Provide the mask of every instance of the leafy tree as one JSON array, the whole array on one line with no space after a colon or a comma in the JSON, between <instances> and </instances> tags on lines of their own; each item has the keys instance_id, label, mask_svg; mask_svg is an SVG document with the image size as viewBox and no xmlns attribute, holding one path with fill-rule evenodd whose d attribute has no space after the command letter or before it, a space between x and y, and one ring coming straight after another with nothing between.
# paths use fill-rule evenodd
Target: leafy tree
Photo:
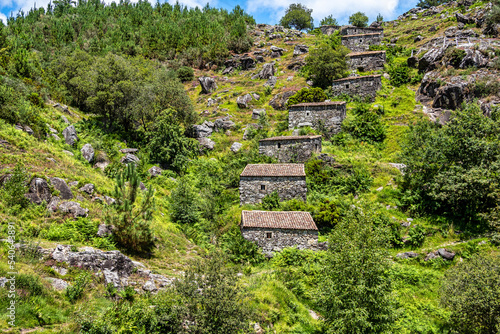
<instances>
[{"instance_id":1,"label":"leafy tree","mask_svg":"<svg viewBox=\"0 0 500 334\"><path fill-rule=\"evenodd\" d=\"M383 16L379 13L376 18L376 22L381 23L385 20L384 19Z\"/></svg>"},{"instance_id":2,"label":"leafy tree","mask_svg":"<svg viewBox=\"0 0 500 334\"><path fill-rule=\"evenodd\" d=\"M192 68L187 66L181 66L177 71L177 76L181 82L183 82L190 81L194 79L194 72Z\"/></svg>"},{"instance_id":3,"label":"leafy tree","mask_svg":"<svg viewBox=\"0 0 500 334\"><path fill-rule=\"evenodd\" d=\"M373 112L369 111L360 115L356 115L353 120L347 121L342 124L342 129L350 134L354 137L362 141L366 141L374 143L377 142L383 142L386 137L386 129L384 125L380 120L380 116Z\"/></svg>"},{"instance_id":4,"label":"leafy tree","mask_svg":"<svg viewBox=\"0 0 500 334\"><path fill-rule=\"evenodd\" d=\"M340 218L340 212L339 208L335 202L326 199L320 203L317 210L314 214L314 220L318 228L330 228L334 226L339 222Z\"/></svg>"},{"instance_id":5,"label":"leafy tree","mask_svg":"<svg viewBox=\"0 0 500 334\"><path fill-rule=\"evenodd\" d=\"M182 278L175 281L175 289L182 297L187 310L187 319L190 323L190 333L203 334L217 333L226 334L249 332L249 310L245 295L236 275L235 269L226 266L226 258L223 253L210 254L206 259L193 263Z\"/></svg>"},{"instance_id":6,"label":"leafy tree","mask_svg":"<svg viewBox=\"0 0 500 334\"><path fill-rule=\"evenodd\" d=\"M308 77L312 79L315 85L322 88L326 88L331 84L333 80L341 78L347 75L348 67L346 61L346 56L349 52L346 47L340 46L334 50L329 44L323 43L316 48L312 49L306 59L306 65L303 70L307 73Z\"/></svg>"},{"instance_id":7,"label":"leafy tree","mask_svg":"<svg viewBox=\"0 0 500 334\"><path fill-rule=\"evenodd\" d=\"M322 308L326 323L327 333L381 333L390 328L391 324L395 319L395 307L392 295L392 287L391 282L385 273L390 264L387 253L384 249L387 242L383 236L384 232L375 227L370 217L356 211L350 211L347 216L333 230L329 240L329 247L327 260L324 269L323 279L320 283L320 295L318 299L318 305Z\"/></svg>"},{"instance_id":8,"label":"leafy tree","mask_svg":"<svg viewBox=\"0 0 500 334\"><path fill-rule=\"evenodd\" d=\"M130 250L143 253L151 251L154 245L154 236L151 227L152 214L155 206L153 187L151 187L141 194L139 194L139 189L140 179L135 164L130 163L123 172L119 173L116 178L116 183L113 195L116 199L116 203L110 209L106 217L107 223L114 226L114 240L121 246Z\"/></svg>"},{"instance_id":9,"label":"leafy tree","mask_svg":"<svg viewBox=\"0 0 500 334\"><path fill-rule=\"evenodd\" d=\"M281 25L287 28L294 28L298 30L311 29L313 28L313 19L311 14L313 10L308 8L301 4L291 4L286 10L285 14L280 20L280 25Z\"/></svg>"},{"instance_id":10,"label":"leafy tree","mask_svg":"<svg viewBox=\"0 0 500 334\"><path fill-rule=\"evenodd\" d=\"M189 159L196 157L198 149L198 141L184 136L184 132L181 126L177 124L174 117L175 111L170 109L164 111L156 120L154 128L148 134L149 141L147 147L152 160L160 163L162 167L169 168L179 171L185 170L187 166Z\"/></svg>"},{"instance_id":11,"label":"leafy tree","mask_svg":"<svg viewBox=\"0 0 500 334\"><path fill-rule=\"evenodd\" d=\"M320 24L321 26L326 25L338 26L339 25L336 19L336 17L335 19L331 13L330 15L324 18L320 21Z\"/></svg>"},{"instance_id":12,"label":"leafy tree","mask_svg":"<svg viewBox=\"0 0 500 334\"><path fill-rule=\"evenodd\" d=\"M402 161L406 166L402 186L404 190L404 202L411 210L423 213L432 213L444 215L466 224L470 227L484 227L485 222L495 223L497 200L500 190L498 186L499 182L500 162L498 158L500 154L500 122L493 118L484 117L479 107L475 104L470 104L463 110L457 110L452 116L449 122L442 126L425 121L421 121L411 128L402 146Z\"/></svg>"},{"instance_id":13,"label":"leafy tree","mask_svg":"<svg viewBox=\"0 0 500 334\"><path fill-rule=\"evenodd\" d=\"M500 326L500 279L500 260L498 256L492 257L481 257L476 255L470 259L450 269L445 275L441 291L441 303L452 311L450 325L458 333L482 333L486 334L493 333L498 333Z\"/></svg>"},{"instance_id":14,"label":"leafy tree","mask_svg":"<svg viewBox=\"0 0 500 334\"><path fill-rule=\"evenodd\" d=\"M356 12L349 17L349 24L359 27L366 27L368 23L368 18L364 13L360 12Z\"/></svg>"},{"instance_id":15,"label":"leafy tree","mask_svg":"<svg viewBox=\"0 0 500 334\"><path fill-rule=\"evenodd\" d=\"M289 106L301 103L322 102L326 100L327 96L321 88L318 87L314 88L303 88L288 99L287 105Z\"/></svg>"},{"instance_id":16,"label":"leafy tree","mask_svg":"<svg viewBox=\"0 0 500 334\"><path fill-rule=\"evenodd\" d=\"M193 224L199 222L199 202L196 190L194 187L193 183L186 175L178 180L177 186L171 193L169 201L170 209L170 216L172 221L176 223L189 224Z\"/></svg>"}]
</instances>

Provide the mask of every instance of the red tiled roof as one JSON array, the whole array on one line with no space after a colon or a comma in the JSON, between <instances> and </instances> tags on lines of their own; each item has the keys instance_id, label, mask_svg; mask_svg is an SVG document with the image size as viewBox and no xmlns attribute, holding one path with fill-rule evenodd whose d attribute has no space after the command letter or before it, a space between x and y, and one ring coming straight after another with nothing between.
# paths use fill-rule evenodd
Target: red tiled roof
<instances>
[{"instance_id":1,"label":"red tiled roof","mask_svg":"<svg viewBox=\"0 0 500 334\"><path fill-rule=\"evenodd\" d=\"M242 213L242 227L271 228L309 230L318 230L316 225L313 220L311 214L307 212L292 211L288 212L274 211L248 211L244 210Z\"/></svg>"},{"instance_id":2,"label":"red tiled roof","mask_svg":"<svg viewBox=\"0 0 500 334\"><path fill-rule=\"evenodd\" d=\"M302 136L280 136L267 138L259 140L259 142L265 141L269 141L288 140L295 140L310 139L314 139L319 138L322 136L320 135L306 135Z\"/></svg>"},{"instance_id":3,"label":"red tiled roof","mask_svg":"<svg viewBox=\"0 0 500 334\"><path fill-rule=\"evenodd\" d=\"M386 53L386 51L384 50L380 50L378 51L374 51L356 52L352 52L347 55L349 57L365 55L376 54L382 53Z\"/></svg>"},{"instance_id":4,"label":"red tiled roof","mask_svg":"<svg viewBox=\"0 0 500 334\"><path fill-rule=\"evenodd\" d=\"M301 176L305 176L304 164L248 164L240 175L241 176Z\"/></svg>"},{"instance_id":5,"label":"red tiled roof","mask_svg":"<svg viewBox=\"0 0 500 334\"><path fill-rule=\"evenodd\" d=\"M290 106L291 107L296 107L303 106L307 107L312 106L318 106L341 105L347 103L344 101L332 101L328 102L317 102L305 103L301 103Z\"/></svg>"}]
</instances>

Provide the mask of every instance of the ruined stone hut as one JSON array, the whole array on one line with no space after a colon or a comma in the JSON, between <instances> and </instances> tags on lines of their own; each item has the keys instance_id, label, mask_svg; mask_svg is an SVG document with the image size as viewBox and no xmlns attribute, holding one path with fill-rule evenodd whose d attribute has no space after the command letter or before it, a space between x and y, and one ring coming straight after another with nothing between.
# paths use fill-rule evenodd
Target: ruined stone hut
<instances>
[{"instance_id":1,"label":"ruined stone hut","mask_svg":"<svg viewBox=\"0 0 500 334\"><path fill-rule=\"evenodd\" d=\"M351 25L346 25L339 28L340 35L344 36L349 35L354 35L375 34L380 34L382 39L383 37L383 28L365 27L359 27Z\"/></svg>"},{"instance_id":2,"label":"ruined stone hut","mask_svg":"<svg viewBox=\"0 0 500 334\"><path fill-rule=\"evenodd\" d=\"M337 95L346 94L350 96L359 96L365 98L369 98L374 101L377 91L382 88L381 75L368 75L370 76L350 77L341 79L333 81L332 86L332 94Z\"/></svg>"},{"instance_id":3,"label":"ruined stone hut","mask_svg":"<svg viewBox=\"0 0 500 334\"><path fill-rule=\"evenodd\" d=\"M289 106L289 129L298 128L308 126L315 129L318 129L323 126L331 133L334 134L340 132L342 122L346 116L346 103L343 101L336 101L332 102L302 103Z\"/></svg>"},{"instance_id":4,"label":"ruined stone hut","mask_svg":"<svg viewBox=\"0 0 500 334\"><path fill-rule=\"evenodd\" d=\"M321 135L312 135L310 136L282 136L263 139L259 141L259 153L267 156L275 158L280 162L304 162L310 158L313 153L320 153L322 149L322 139Z\"/></svg>"},{"instance_id":5,"label":"ruined stone hut","mask_svg":"<svg viewBox=\"0 0 500 334\"><path fill-rule=\"evenodd\" d=\"M378 33L369 33L371 34L347 35L341 36L341 41L342 45L354 52L359 52L368 51L370 45L380 45L382 39L382 35Z\"/></svg>"},{"instance_id":6,"label":"ruined stone hut","mask_svg":"<svg viewBox=\"0 0 500 334\"><path fill-rule=\"evenodd\" d=\"M332 35L335 31L339 30L340 26L332 25L322 25L320 28L322 34L327 35Z\"/></svg>"},{"instance_id":7,"label":"ruined stone hut","mask_svg":"<svg viewBox=\"0 0 500 334\"><path fill-rule=\"evenodd\" d=\"M303 164L248 164L240 175L239 191L240 193L240 204L253 204L260 203L263 197L276 191L281 200L288 200L294 198L300 199L306 201L307 190L305 170Z\"/></svg>"},{"instance_id":8,"label":"ruined stone hut","mask_svg":"<svg viewBox=\"0 0 500 334\"><path fill-rule=\"evenodd\" d=\"M364 52L352 52L347 55L349 67L354 70L358 70L362 72L378 70L384 69L384 65L386 61L386 51L368 51Z\"/></svg>"},{"instance_id":9,"label":"ruined stone hut","mask_svg":"<svg viewBox=\"0 0 500 334\"><path fill-rule=\"evenodd\" d=\"M242 211L241 230L243 237L247 240L254 242L262 249L264 253L270 255L274 251L281 251L283 248L295 246L300 249L316 248L318 244L318 229L309 212L303 212L291 211L287 212L267 211L246 211Z\"/></svg>"}]
</instances>

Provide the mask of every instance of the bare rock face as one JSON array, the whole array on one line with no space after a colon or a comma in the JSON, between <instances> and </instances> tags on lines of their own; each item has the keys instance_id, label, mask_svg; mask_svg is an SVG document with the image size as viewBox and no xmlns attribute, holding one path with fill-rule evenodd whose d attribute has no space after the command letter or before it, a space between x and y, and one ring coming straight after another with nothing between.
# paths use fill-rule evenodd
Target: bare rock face
<instances>
[{"instance_id":1,"label":"bare rock face","mask_svg":"<svg viewBox=\"0 0 500 334\"><path fill-rule=\"evenodd\" d=\"M73 146L79 139L76 132L74 125L71 125L69 126L63 130L63 135L65 139L65 141L68 145Z\"/></svg>"},{"instance_id":2,"label":"bare rock face","mask_svg":"<svg viewBox=\"0 0 500 334\"><path fill-rule=\"evenodd\" d=\"M462 60L459 66L459 68L464 69L466 68L476 66L474 67L481 68L487 66L489 59L486 57L478 50L470 49L470 48L465 50L466 54L464 58Z\"/></svg>"},{"instance_id":3,"label":"bare rock face","mask_svg":"<svg viewBox=\"0 0 500 334\"><path fill-rule=\"evenodd\" d=\"M82 147L81 152L83 157L90 163L92 163L94 159L94 151L93 147L89 144L86 144Z\"/></svg>"},{"instance_id":4,"label":"bare rock face","mask_svg":"<svg viewBox=\"0 0 500 334\"><path fill-rule=\"evenodd\" d=\"M42 178L33 178L31 182L30 181L29 192L25 196L33 203L40 205L44 201L49 204L52 196L48 184L46 180Z\"/></svg>"},{"instance_id":5,"label":"bare rock face","mask_svg":"<svg viewBox=\"0 0 500 334\"><path fill-rule=\"evenodd\" d=\"M56 212L60 201L60 198L56 196L53 196L47 206L47 210L50 212Z\"/></svg>"},{"instance_id":6,"label":"bare rock face","mask_svg":"<svg viewBox=\"0 0 500 334\"><path fill-rule=\"evenodd\" d=\"M273 107L276 110L285 110L286 108L286 103L289 101L287 100L297 92L293 90L291 91L287 91L282 93L276 94L273 98L269 103L269 105Z\"/></svg>"},{"instance_id":7,"label":"bare rock face","mask_svg":"<svg viewBox=\"0 0 500 334\"><path fill-rule=\"evenodd\" d=\"M239 96L236 101L239 108L248 108L248 104L252 101L253 98L251 94L246 94L242 96Z\"/></svg>"},{"instance_id":8,"label":"bare rock face","mask_svg":"<svg viewBox=\"0 0 500 334\"><path fill-rule=\"evenodd\" d=\"M89 210L81 207L79 203L71 201L67 201L69 202L64 202L59 205L58 209L63 213L68 213L72 214L74 218L83 217L87 217L88 213Z\"/></svg>"},{"instance_id":9,"label":"bare rock face","mask_svg":"<svg viewBox=\"0 0 500 334\"><path fill-rule=\"evenodd\" d=\"M119 150L120 152L126 154L131 153L135 153L139 150L136 148L124 148L126 149L121 149Z\"/></svg>"},{"instance_id":10,"label":"bare rock face","mask_svg":"<svg viewBox=\"0 0 500 334\"><path fill-rule=\"evenodd\" d=\"M60 198L64 200L72 199L73 195L70 188L63 179L55 177L51 178L50 179L51 183L54 187L56 189L60 192Z\"/></svg>"},{"instance_id":11,"label":"bare rock face","mask_svg":"<svg viewBox=\"0 0 500 334\"><path fill-rule=\"evenodd\" d=\"M50 282L52 286L55 290L62 291L66 289L69 285L67 282L61 279L49 277L46 277L45 279Z\"/></svg>"},{"instance_id":12,"label":"bare rock face","mask_svg":"<svg viewBox=\"0 0 500 334\"><path fill-rule=\"evenodd\" d=\"M130 153L129 153L122 157L121 162L122 164L137 163L141 160L135 155Z\"/></svg>"},{"instance_id":13,"label":"bare rock face","mask_svg":"<svg viewBox=\"0 0 500 334\"><path fill-rule=\"evenodd\" d=\"M162 169L156 166L152 166L154 167L151 167L148 171L151 177L156 177L161 175L162 171Z\"/></svg>"},{"instance_id":14,"label":"bare rock face","mask_svg":"<svg viewBox=\"0 0 500 334\"><path fill-rule=\"evenodd\" d=\"M464 15L458 12L454 14L456 15L457 22L462 23L465 25L468 24L474 24L475 22L475 20L468 15Z\"/></svg>"},{"instance_id":15,"label":"bare rock face","mask_svg":"<svg viewBox=\"0 0 500 334\"><path fill-rule=\"evenodd\" d=\"M450 261L454 259L455 255L455 253L453 252L451 252L443 248L439 248L441 249L438 249L438 254L443 258Z\"/></svg>"},{"instance_id":16,"label":"bare rock face","mask_svg":"<svg viewBox=\"0 0 500 334\"><path fill-rule=\"evenodd\" d=\"M403 253L399 253L395 256L398 258L402 259L406 259L418 257L418 254L413 252L405 252Z\"/></svg>"},{"instance_id":17,"label":"bare rock face","mask_svg":"<svg viewBox=\"0 0 500 334\"><path fill-rule=\"evenodd\" d=\"M213 92L218 88L216 83L214 79L210 77L201 77L197 80L199 80L202 90L202 93L205 94L209 94Z\"/></svg>"},{"instance_id":18,"label":"bare rock face","mask_svg":"<svg viewBox=\"0 0 500 334\"><path fill-rule=\"evenodd\" d=\"M426 53L421 58L418 63L418 68L420 72L426 72L430 71L434 69L439 65L439 61L444 57L446 49L444 48L434 48L432 49L431 49Z\"/></svg>"},{"instance_id":19,"label":"bare rock face","mask_svg":"<svg viewBox=\"0 0 500 334\"><path fill-rule=\"evenodd\" d=\"M270 77L274 76L275 72L276 72L275 67L275 62L270 62L272 63L268 63L264 64L260 72L254 77L253 78L265 79L269 79Z\"/></svg>"}]
</instances>

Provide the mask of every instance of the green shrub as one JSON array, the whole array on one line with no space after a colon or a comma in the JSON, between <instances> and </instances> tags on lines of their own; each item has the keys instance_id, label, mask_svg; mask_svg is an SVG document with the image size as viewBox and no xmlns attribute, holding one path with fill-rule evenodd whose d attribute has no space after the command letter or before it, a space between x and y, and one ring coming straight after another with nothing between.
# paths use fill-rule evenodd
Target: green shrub
<instances>
[{"instance_id":1,"label":"green shrub","mask_svg":"<svg viewBox=\"0 0 500 334\"><path fill-rule=\"evenodd\" d=\"M70 302L74 302L79 299L81 298L85 289L90 282L91 280L91 273L86 271L83 271L77 278L73 284L68 286L66 289L66 296Z\"/></svg>"},{"instance_id":2,"label":"green shrub","mask_svg":"<svg viewBox=\"0 0 500 334\"><path fill-rule=\"evenodd\" d=\"M199 199L197 195L197 192L193 184L192 180L186 177L183 177L178 179L177 187L172 190L169 201L170 210L169 211L171 219L174 223L189 224L194 224L198 222L200 217L199 206Z\"/></svg>"},{"instance_id":3,"label":"green shrub","mask_svg":"<svg viewBox=\"0 0 500 334\"><path fill-rule=\"evenodd\" d=\"M234 263L242 264L247 263L254 265L258 264L264 261L265 258L260 249L256 244L245 239L242 235L239 226L235 226L220 237L220 246L224 251L227 255L229 260Z\"/></svg>"},{"instance_id":4,"label":"green shrub","mask_svg":"<svg viewBox=\"0 0 500 334\"><path fill-rule=\"evenodd\" d=\"M453 47L452 48L448 48L446 51L445 56L448 60L448 61L454 68L458 68L464 57L465 57L466 53L464 50Z\"/></svg>"},{"instance_id":5,"label":"green shrub","mask_svg":"<svg viewBox=\"0 0 500 334\"><path fill-rule=\"evenodd\" d=\"M40 296L44 294L44 288L40 281L39 277L33 275L27 274L19 274L15 276L16 285L16 289L20 289L24 292L19 295L32 298L36 296Z\"/></svg>"},{"instance_id":6,"label":"green shrub","mask_svg":"<svg viewBox=\"0 0 500 334\"><path fill-rule=\"evenodd\" d=\"M319 46L310 50L309 54L306 58L306 66L304 66L302 70L306 75L306 76L313 81L314 85L325 89L331 85L332 81L347 76L348 70L348 66L346 60L346 56L350 51L342 45L333 48L332 43L335 40L329 40L331 43L325 42L321 43Z\"/></svg>"},{"instance_id":7,"label":"green shrub","mask_svg":"<svg viewBox=\"0 0 500 334\"><path fill-rule=\"evenodd\" d=\"M419 225L414 225L410 230L408 234L407 244L414 248L419 247L422 245L425 240L426 232L425 228Z\"/></svg>"},{"instance_id":8,"label":"green shrub","mask_svg":"<svg viewBox=\"0 0 500 334\"><path fill-rule=\"evenodd\" d=\"M187 66L181 66L177 71L177 76L181 82L183 82L190 81L194 79L194 72L192 68Z\"/></svg>"},{"instance_id":9,"label":"green shrub","mask_svg":"<svg viewBox=\"0 0 500 334\"><path fill-rule=\"evenodd\" d=\"M342 130L350 133L353 137L358 139L364 141L375 143L384 141L386 137L386 128L381 121L379 116L374 112L368 112L356 116L353 120L346 122L342 125Z\"/></svg>"},{"instance_id":10,"label":"green shrub","mask_svg":"<svg viewBox=\"0 0 500 334\"><path fill-rule=\"evenodd\" d=\"M10 177L6 182L4 182L2 191L4 200L7 205L12 207L17 206L24 208L28 206L29 200L24 196L28 191L28 184L29 178L28 174L26 170L23 166L18 164L14 168Z\"/></svg>"},{"instance_id":11,"label":"green shrub","mask_svg":"<svg viewBox=\"0 0 500 334\"><path fill-rule=\"evenodd\" d=\"M409 83L411 80L410 73L411 75L411 69L405 64L398 64L396 65L391 65L388 70L388 72L390 76L390 82L392 86L398 87L405 84Z\"/></svg>"},{"instance_id":12,"label":"green shrub","mask_svg":"<svg viewBox=\"0 0 500 334\"><path fill-rule=\"evenodd\" d=\"M262 203L261 203L263 210L267 210L270 211L278 209L280 209L280 198L277 191L276 190L269 194L265 195L262 199Z\"/></svg>"},{"instance_id":13,"label":"green shrub","mask_svg":"<svg viewBox=\"0 0 500 334\"><path fill-rule=\"evenodd\" d=\"M301 103L320 102L326 101L327 97L322 89L318 87L314 88L303 88L297 92L297 93L290 97L286 105L289 106Z\"/></svg>"}]
</instances>

